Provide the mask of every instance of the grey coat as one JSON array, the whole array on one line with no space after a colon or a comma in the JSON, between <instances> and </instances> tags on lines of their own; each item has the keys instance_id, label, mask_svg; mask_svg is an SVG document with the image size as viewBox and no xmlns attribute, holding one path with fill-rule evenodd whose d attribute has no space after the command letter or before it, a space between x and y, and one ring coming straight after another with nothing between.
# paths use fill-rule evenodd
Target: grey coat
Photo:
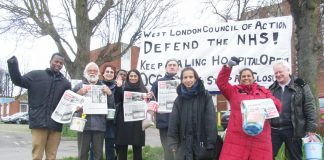
<instances>
[{"instance_id":1,"label":"grey coat","mask_svg":"<svg viewBox=\"0 0 324 160\"><path fill-rule=\"evenodd\" d=\"M106 113L104 114L99 114L87 115L86 117L87 121L84 128L84 131L96 131L105 132L106 130ZM113 106L114 104L114 98L113 94L109 96L107 96L108 104L107 109L108 107L109 106ZM73 88L74 93L75 92L79 91L82 87L83 84L90 84L87 82L82 82L78 84ZM102 82L98 81L96 85L104 85ZM80 112L79 115L80 116L81 116Z\"/></svg>"}]
</instances>

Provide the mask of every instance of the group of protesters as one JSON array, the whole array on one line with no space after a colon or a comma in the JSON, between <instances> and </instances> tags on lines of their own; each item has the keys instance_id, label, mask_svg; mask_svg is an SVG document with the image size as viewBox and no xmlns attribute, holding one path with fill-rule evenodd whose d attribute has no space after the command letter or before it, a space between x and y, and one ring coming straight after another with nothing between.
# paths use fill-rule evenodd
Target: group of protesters
<instances>
[{"instance_id":1,"label":"group of protesters","mask_svg":"<svg viewBox=\"0 0 324 160\"><path fill-rule=\"evenodd\" d=\"M87 120L83 132L78 132L78 159L83 160L93 159L100 160L103 156L105 146L106 160L127 160L128 146L132 146L134 160L142 160L142 148L145 144L145 132L142 128L142 121L125 122L124 118L123 101L125 91L147 93L147 99L154 99L158 101L158 81L180 80L181 83L177 86L176 91L178 95L175 99L171 113L156 113L156 127L159 131L160 138L164 153L164 160L196 160L200 159L243 160L271 160L275 158L282 144L284 142L290 159L302 160L302 137L314 135L317 127L317 117L314 97L309 86L304 80L292 76L289 62L281 60L274 62L273 69L276 80L268 89L255 83L254 72L249 68L242 68L239 73L239 85L229 84L229 78L233 67L240 64L239 58L233 57L222 68L215 83L230 104L231 114L223 145L219 145L220 141L217 130L217 116L212 97L206 89L203 82L194 68L190 67L183 68L178 76L180 70L177 59L170 59L165 62L165 76L155 81L149 91L143 83L140 72L134 69L128 71L121 69L117 70L116 66L104 65L101 70L96 63L91 62L86 65L83 74L84 80L71 89L71 84L60 72L64 64L64 55L55 52L50 59L50 67L44 70L34 70L24 75L20 74L18 62L15 56L8 59L8 68L13 84L28 89L29 116L30 120L29 126L32 136L32 159L42 159L45 151L46 159L52 160L56 159L57 150L61 139L62 124L56 122L50 118L64 92L70 89L79 95L84 95L89 91L83 88L83 84L102 85L102 91L107 97L107 109L112 108L116 110L114 119L109 119L103 114L94 114L85 116ZM264 99L269 97L275 105L279 113L279 117L264 121L262 130L255 135L249 135L244 130L240 103L244 100ZM81 116L83 110L79 106L78 111Z\"/></svg>"}]
</instances>

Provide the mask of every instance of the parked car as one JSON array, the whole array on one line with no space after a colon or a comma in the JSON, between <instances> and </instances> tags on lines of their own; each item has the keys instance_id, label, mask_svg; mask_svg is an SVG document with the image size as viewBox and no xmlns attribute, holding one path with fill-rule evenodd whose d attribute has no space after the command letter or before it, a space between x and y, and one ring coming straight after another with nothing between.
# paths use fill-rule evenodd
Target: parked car
<instances>
[{"instance_id":1,"label":"parked car","mask_svg":"<svg viewBox=\"0 0 324 160\"><path fill-rule=\"evenodd\" d=\"M16 113L10 116L9 117L8 119L3 122L8 123L17 123L17 121L20 121L18 123L20 123L21 118L26 116L27 115L28 117L28 112L19 112L17 113Z\"/></svg>"},{"instance_id":2,"label":"parked car","mask_svg":"<svg viewBox=\"0 0 324 160\"><path fill-rule=\"evenodd\" d=\"M23 116L17 118L16 123L17 124L29 124L29 115L28 114L24 114Z\"/></svg>"},{"instance_id":3,"label":"parked car","mask_svg":"<svg viewBox=\"0 0 324 160\"><path fill-rule=\"evenodd\" d=\"M226 112L221 115L221 124L224 130L227 128L229 119L230 117L230 110L227 110Z\"/></svg>"},{"instance_id":4,"label":"parked car","mask_svg":"<svg viewBox=\"0 0 324 160\"><path fill-rule=\"evenodd\" d=\"M7 122L10 116L3 116L5 117L1 117L1 121L5 123Z\"/></svg>"}]
</instances>

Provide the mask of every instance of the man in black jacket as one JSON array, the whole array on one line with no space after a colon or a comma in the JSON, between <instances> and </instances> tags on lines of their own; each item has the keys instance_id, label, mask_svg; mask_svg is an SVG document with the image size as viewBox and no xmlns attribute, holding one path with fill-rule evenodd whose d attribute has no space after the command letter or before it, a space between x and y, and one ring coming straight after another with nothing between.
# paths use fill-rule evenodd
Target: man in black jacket
<instances>
[{"instance_id":1,"label":"man in black jacket","mask_svg":"<svg viewBox=\"0 0 324 160\"><path fill-rule=\"evenodd\" d=\"M55 109L65 91L66 90L71 89L71 84L63 75L60 71L62 69L64 62L64 58L62 54L58 53L54 53L51 58L50 63L50 68L43 70L35 70L28 73L22 76L20 72L17 58L14 56L7 60L9 72L12 82L16 85L28 89L29 119L29 128L31 129L32 137L32 160L39 160L43 158L44 150L46 155L46 159L52 160L56 159L56 155L59 144L61 138L62 124L56 122L51 118L51 114Z\"/></svg>"},{"instance_id":2,"label":"man in black jacket","mask_svg":"<svg viewBox=\"0 0 324 160\"><path fill-rule=\"evenodd\" d=\"M173 154L171 150L169 148L167 142L167 135L168 131L169 119L170 113L162 113L164 114L157 113L156 116L156 128L160 129L159 130L160 138L164 151L164 159L167 160L172 160L173 158ZM177 60L175 59L170 59L166 61L165 67L166 71L165 76L159 79L152 84L151 92L150 93L152 97L153 95L157 98L155 99L158 100L158 81L164 81L180 79L177 77L176 76L179 70L179 66Z\"/></svg>"},{"instance_id":3,"label":"man in black jacket","mask_svg":"<svg viewBox=\"0 0 324 160\"><path fill-rule=\"evenodd\" d=\"M271 120L271 132L273 148L273 157L276 156L282 144L285 143L286 148L289 153L289 158L295 160L302 160L302 142L301 138L307 135L314 135L317 127L317 115L315 107L315 102L314 97L310 89L309 85L305 83L302 79L298 78L293 78L290 74L290 65L285 61L281 60L274 63L273 67L274 73L276 80L269 88L273 94L276 98L280 99L282 106L282 110L279 118L275 118Z\"/></svg>"}]
</instances>

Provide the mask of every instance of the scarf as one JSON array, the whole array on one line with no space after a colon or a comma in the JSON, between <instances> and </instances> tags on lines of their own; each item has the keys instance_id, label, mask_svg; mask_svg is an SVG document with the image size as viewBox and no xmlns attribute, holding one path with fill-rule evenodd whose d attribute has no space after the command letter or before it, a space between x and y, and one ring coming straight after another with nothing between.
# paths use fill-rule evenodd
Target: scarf
<instances>
[{"instance_id":1,"label":"scarf","mask_svg":"<svg viewBox=\"0 0 324 160\"><path fill-rule=\"evenodd\" d=\"M198 79L189 91L182 83L181 86L181 93L183 97L191 97L195 95L197 95L199 87L198 88L199 84L199 82Z\"/></svg>"}]
</instances>

